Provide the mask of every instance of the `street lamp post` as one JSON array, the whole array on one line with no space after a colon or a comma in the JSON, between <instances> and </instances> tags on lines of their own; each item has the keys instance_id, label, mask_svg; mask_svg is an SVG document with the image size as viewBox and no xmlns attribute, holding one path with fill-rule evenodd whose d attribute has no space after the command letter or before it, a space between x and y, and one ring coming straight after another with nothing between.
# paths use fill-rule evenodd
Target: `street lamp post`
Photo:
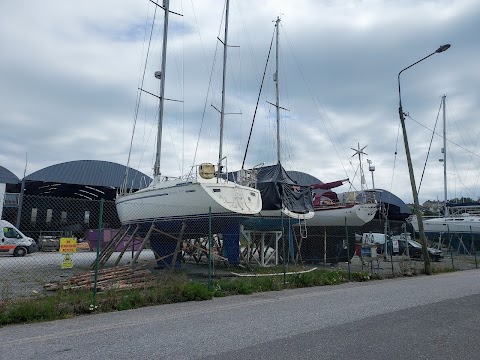
<instances>
[{"instance_id":1,"label":"street lamp post","mask_svg":"<svg viewBox=\"0 0 480 360\"><path fill-rule=\"evenodd\" d=\"M441 46L435 51L429 55L414 63L400 71L398 75L399 108L399 115L401 123L408 166L413 198L414 200L415 212L417 219L419 231L420 242L422 246L422 250L424 262L425 274L430 275L431 271L430 259L428 253L426 240L424 231L422 215L420 209L418 196L412 164L408 142L405 123L405 115L403 111L401 97L400 76L402 72L408 69L433 55L439 53L446 51L451 45L449 43ZM408 240L407 245L408 247Z\"/></svg>"}]
</instances>

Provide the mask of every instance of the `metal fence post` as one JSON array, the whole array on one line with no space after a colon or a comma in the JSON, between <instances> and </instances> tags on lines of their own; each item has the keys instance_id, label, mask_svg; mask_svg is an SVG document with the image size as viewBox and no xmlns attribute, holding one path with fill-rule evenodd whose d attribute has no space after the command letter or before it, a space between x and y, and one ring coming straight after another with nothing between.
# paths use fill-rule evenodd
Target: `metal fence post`
<instances>
[{"instance_id":1,"label":"metal fence post","mask_svg":"<svg viewBox=\"0 0 480 360\"><path fill-rule=\"evenodd\" d=\"M454 265L453 254L451 243L450 234L449 225L447 225L448 236L450 251L452 267L452 269L455 269Z\"/></svg>"},{"instance_id":2,"label":"metal fence post","mask_svg":"<svg viewBox=\"0 0 480 360\"><path fill-rule=\"evenodd\" d=\"M22 179L21 188L18 204L17 213L16 225L17 229L20 229L21 227L21 218L22 214L23 200L25 189L25 175L24 173L24 178Z\"/></svg>"},{"instance_id":3,"label":"metal fence post","mask_svg":"<svg viewBox=\"0 0 480 360\"><path fill-rule=\"evenodd\" d=\"M284 221L283 212L281 212L281 219L282 237L282 253L283 277L283 281L285 287L286 285L286 272L285 253L285 242Z\"/></svg>"},{"instance_id":4,"label":"metal fence post","mask_svg":"<svg viewBox=\"0 0 480 360\"><path fill-rule=\"evenodd\" d=\"M211 290L212 286L212 281L211 262L211 258L212 240L212 236L211 211L211 207L209 207L209 215L208 219L209 223L208 238L208 290Z\"/></svg>"},{"instance_id":5,"label":"metal fence post","mask_svg":"<svg viewBox=\"0 0 480 360\"><path fill-rule=\"evenodd\" d=\"M104 200L103 197L100 201L99 219L98 228L97 244L96 249L95 272L93 292L93 301L91 305L90 306L90 310L92 311L96 309L97 309L97 297L96 299L97 291L97 287L98 273L99 261L100 245L103 223L103 212Z\"/></svg>"},{"instance_id":6,"label":"metal fence post","mask_svg":"<svg viewBox=\"0 0 480 360\"><path fill-rule=\"evenodd\" d=\"M477 261L475 245L475 241L471 225L470 227L471 236L472 246L472 250L474 254L475 264L477 269L478 269L478 265Z\"/></svg>"},{"instance_id":7,"label":"metal fence post","mask_svg":"<svg viewBox=\"0 0 480 360\"><path fill-rule=\"evenodd\" d=\"M346 237L347 253L348 271L348 276L349 282L351 279L351 274L350 261L350 257L349 252L350 254L349 247L348 232L347 219L345 216L345 231Z\"/></svg>"}]
</instances>

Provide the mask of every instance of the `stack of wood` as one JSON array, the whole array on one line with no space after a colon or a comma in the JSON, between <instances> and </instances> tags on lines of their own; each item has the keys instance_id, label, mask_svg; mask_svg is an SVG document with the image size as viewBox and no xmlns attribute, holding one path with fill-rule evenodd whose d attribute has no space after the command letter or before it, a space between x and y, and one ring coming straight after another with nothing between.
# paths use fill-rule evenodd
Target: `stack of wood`
<instances>
[{"instance_id":1,"label":"stack of wood","mask_svg":"<svg viewBox=\"0 0 480 360\"><path fill-rule=\"evenodd\" d=\"M99 270L97 278L97 291L103 291L115 289L127 289L149 287L155 285L156 281L156 277L147 269L137 268L139 269L132 269L129 265L125 266ZM95 282L95 271L93 270L87 272L78 274L74 276L68 281L45 283L44 288L50 291L54 291L62 289L67 290L89 289L93 289Z\"/></svg>"}]
</instances>

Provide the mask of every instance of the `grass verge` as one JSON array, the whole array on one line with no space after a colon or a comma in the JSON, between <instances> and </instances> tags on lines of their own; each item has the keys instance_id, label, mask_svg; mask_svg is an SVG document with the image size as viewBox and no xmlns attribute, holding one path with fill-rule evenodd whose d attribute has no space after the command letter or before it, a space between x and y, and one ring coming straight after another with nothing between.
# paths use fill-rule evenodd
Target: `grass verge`
<instances>
[{"instance_id":1,"label":"grass verge","mask_svg":"<svg viewBox=\"0 0 480 360\"><path fill-rule=\"evenodd\" d=\"M210 289L204 279L193 280L188 278L185 274L177 274L164 276L155 283L141 288L132 289L112 290L97 293L96 304L93 304L93 298L92 291L84 291L60 290L48 296L40 295L36 297L24 299L0 300L0 325L46 321L70 318L84 314L132 309L148 306L181 302L209 300L215 297L221 297L234 295L308 287L341 284L350 281L358 282L371 280L369 273L359 272L352 273L349 280L347 271L339 270L318 269L310 272L281 276L243 277L226 278L214 280Z\"/></svg>"}]
</instances>

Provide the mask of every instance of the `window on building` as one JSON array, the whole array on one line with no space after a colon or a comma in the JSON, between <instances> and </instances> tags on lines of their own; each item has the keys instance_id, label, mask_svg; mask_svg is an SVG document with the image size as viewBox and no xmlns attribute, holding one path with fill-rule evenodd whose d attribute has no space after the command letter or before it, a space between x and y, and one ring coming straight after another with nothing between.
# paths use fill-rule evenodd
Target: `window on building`
<instances>
[{"instance_id":1,"label":"window on building","mask_svg":"<svg viewBox=\"0 0 480 360\"><path fill-rule=\"evenodd\" d=\"M31 223L36 223L37 215L37 208L32 208L31 213Z\"/></svg>"},{"instance_id":2,"label":"window on building","mask_svg":"<svg viewBox=\"0 0 480 360\"><path fill-rule=\"evenodd\" d=\"M67 222L67 213L66 211L62 211L61 214L61 223L64 224Z\"/></svg>"},{"instance_id":3,"label":"window on building","mask_svg":"<svg viewBox=\"0 0 480 360\"><path fill-rule=\"evenodd\" d=\"M84 222L85 224L89 224L90 212L91 211L86 210L85 213L84 218Z\"/></svg>"},{"instance_id":4,"label":"window on building","mask_svg":"<svg viewBox=\"0 0 480 360\"><path fill-rule=\"evenodd\" d=\"M46 216L46 223L51 223L52 219L53 211L52 209L47 209Z\"/></svg>"}]
</instances>

